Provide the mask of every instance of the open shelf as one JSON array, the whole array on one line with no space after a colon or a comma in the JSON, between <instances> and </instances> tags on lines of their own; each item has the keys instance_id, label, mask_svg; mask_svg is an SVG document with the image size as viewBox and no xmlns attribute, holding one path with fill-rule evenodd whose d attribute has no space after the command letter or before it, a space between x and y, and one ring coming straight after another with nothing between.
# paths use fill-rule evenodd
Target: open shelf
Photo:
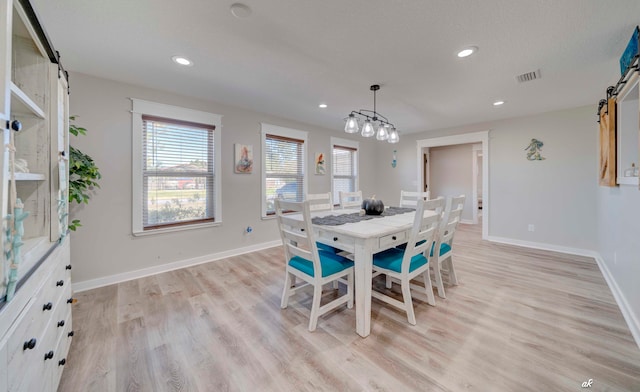
<instances>
[{"instance_id":1,"label":"open shelf","mask_svg":"<svg viewBox=\"0 0 640 392\"><path fill-rule=\"evenodd\" d=\"M18 181L39 181L44 180L46 179L44 174L36 173L15 173L15 180Z\"/></svg>"},{"instance_id":2,"label":"open shelf","mask_svg":"<svg viewBox=\"0 0 640 392\"><path fill-rule=\"evenodd\" d=\"M44 111L34 102L30 99L28 95L22 91L19 87L12 82L10 82L11 100L11 109L13 115L29 115L44 119L45 115Z\"/></svg>"}]
</instances>

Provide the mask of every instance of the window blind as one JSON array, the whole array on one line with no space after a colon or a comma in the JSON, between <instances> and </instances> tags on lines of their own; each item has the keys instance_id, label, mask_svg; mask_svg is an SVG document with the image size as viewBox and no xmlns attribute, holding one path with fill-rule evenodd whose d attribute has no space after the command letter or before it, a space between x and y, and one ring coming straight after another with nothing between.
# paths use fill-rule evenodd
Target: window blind
<instances>
[{"instance_id":1,"label":"window blind","mask_svg":"<svg viewBox=\"0 0 640 392\"><path fill-rule=\"evenodd\" d=\"M267 134L265 138L265 169L266 210L268 215L275 214L275 204L274 200L277 198L298 201L302 201L304 197L303 192L304 171L303 164L303 155L304 140L289 138L271 134Z\"/></svg>"},{"instance_id":2,"label":"window blind","mask_svg":"<svg viewBox=\"0 0 640 392\"><path fill-rule=\"evenodd\" d=\"M151 230L164 227L214 221L214 191L214 134L215 126L207 125L143 115L143 230Z\"/></svg>"},{"instance_id":3,"label":"window blind","mask_svg":"<svg viewBox=\"0 0 640 392\"><path fill-rule=\"evenodd\" d=\"M334 202L340 201L339 192L353 192L357 191L356 187L357 173L357 149L349 147L334 145L332 155L333 193L333 198Z\"/></svg>"}]
</instances>

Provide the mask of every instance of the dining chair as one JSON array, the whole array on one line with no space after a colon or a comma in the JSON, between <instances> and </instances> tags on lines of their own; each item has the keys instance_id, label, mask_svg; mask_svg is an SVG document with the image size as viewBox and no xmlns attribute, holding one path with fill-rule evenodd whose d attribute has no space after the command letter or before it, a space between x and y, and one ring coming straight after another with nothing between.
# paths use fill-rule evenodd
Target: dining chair
<instances>
[{"instance_id":1,"label":"dining chair","mask_svg":"<svg viewBox=\"0 0 640 392\"><path fill-rule=\"evenodd\" d=\"M444 213L445 206L446 202L443 196L439 196L438 198L424 201L423 205L424 211L428 210L433 212L440 217L440 224L441 224ZM387 274L386 279L386 287L390 289L392 288L392 282L393 278ZM403 243L395 247L402 250L406 249L407 243ZM437 228L435 236L437 236L439 230ZM435 242L435 237L433 241ZM416 204L417 206L417 199Z\"/></svg>"},{"instance_id":2,"label":"dining chair","mask_svg":"<svg viewBox=\"0 0 640 392\"><path fill-rule=\"evenodd\" d=\"M443 217L435 243L430 252L433 260L431 264L433 269L436 286L438 290L438 295L442 298L446 298L442 274L443 270L448 273L449 283L453 285L458 285L457 277L454 266L452 255L453 240L455 232L460 221L462 212L464 207L465 198L464 194L459 196L453 196L448 198Z\"/></svg>"},{"instance_id":3,"label":"dining chair","mask_svg":"<svg viewBox=\"0 0 640 392\"><path fill-rule=\"evenodd\" d=\"M326 192L328 193L307 194L306 200L310 201L309 202L310 211L314 212L321 211L332 211L333 209L332 197L331 192ZM324 250L329 251L335 253L339 253L343 250L318 242L316 244L319 250ZM335 282L333 286L337 288L337 284Z\"/></svg>"},{"instance_id":4,"label":"dining chair","mask_svg":"<svg viewBox=\"0 0 640 392\"><path fill-rule=\"evenodd\" d=\"M330 191L329 193L307 194L306 200L310 201L309 202L310 211L328 211L333 210L332 196Z\"/></svg>"},{"instance_id":5,"label":"dining chair","mask_svg":"<svg viewBox=\"0 0 640 392\"><path fill-rule=\"evenodd\" d=\"M417 202L413 227L405 249L392 248L373 255L373 276L383 274L400 282L403 302L372 289L372 297L405 311L410 324L415 325L416 321L411 294L411 288L425 290L427 297L427 301L430 305L435 306L435 300L429 272L429 260L428 255L438 229L441 218L440 214L425 214L425 201L420 198ZM411 280L419 276L423 275L424 287L411 284Z\"/></svg>"},{"instance_id":6,"label":"dining chair","mask_svg":"<svg viewBox=\"0 0 640 392\"><path fill-rule=\"evenodd\" d=\"M350 192L345 192L339 191L340 205L341 208L349 208L354 207L361 208L363 199L362 195L362 191Z\"/></svg>"},{"instance_id":7,"label":"dining chair","mask_svg":"<svg viewBox=\"0 0 640 392\"><path fill-rule=\"evenodd\" d=\"M401 190L400 197L399 207L406 207L415 208L418 199L420 198L424 200L429 200L430 196L430 191L423 192L419 192L407 191Z\"/></svg>"},{"instance_id":8,"label":"dining chair","mask_svg":"<svg viewBox=\"0 0 640 392\"><path fill-rule=\"evenodd\" d=\"M287 308L289 299L301 289L313 285L313 296L308 331L315 331L320 316L346 303L349 309L353 308L354 292L353 288L354 274L353 261L332 252L318 250L314 237L309 206L309 201L295 202L276 199L275 203L278 226L283 244L286 263L285 274L285 281L280 308ZM346 283L347 291L345 295L340 296L321 306L322 288L324 284L330 283L337 280ZM306 283L296 286L296 278L300 279ZM346 281L342 278L346 277Z\"/></svg>"}]
</instances>

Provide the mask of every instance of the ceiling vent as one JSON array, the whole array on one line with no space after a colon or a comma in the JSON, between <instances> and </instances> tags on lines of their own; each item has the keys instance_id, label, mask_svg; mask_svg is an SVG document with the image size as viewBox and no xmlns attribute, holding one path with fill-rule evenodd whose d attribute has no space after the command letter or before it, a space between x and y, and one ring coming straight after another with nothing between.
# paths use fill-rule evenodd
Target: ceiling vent
<instances>
[{"instance_id":1,"label":"ceiling vent","mask_svg":"<svg viewBox=\"0 0 640 392\"><path fill-rule=\"evenodd\" d=\"M538 70L529 72L516 76L517 82L522 83L532 81L541 78L541 74L539 68Z\"/></svg>"}]
</instances>

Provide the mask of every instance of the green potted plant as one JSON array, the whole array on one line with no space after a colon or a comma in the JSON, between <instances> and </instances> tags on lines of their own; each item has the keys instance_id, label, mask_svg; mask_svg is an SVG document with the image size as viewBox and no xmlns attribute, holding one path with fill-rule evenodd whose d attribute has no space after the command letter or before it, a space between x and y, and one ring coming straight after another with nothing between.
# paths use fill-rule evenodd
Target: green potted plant
<instances>
[{"instance_id":1,"label":"green potted plant","mask_svg":"<svg viewBox=\"0 0 640 392\"><path fill-rule=\"evenodd\" d=\"M90 198L90 193L95 187L99 188L98 180L102 178L97 166L92 158L78 149L70 145L69 149L70 153L69 160L69 203L74 202L78 204L87 204ZM71 123L76 120L76 116L70 116L69 133L75 136L82 135L86 135L86 129ZM80 220L75 219L68 224L70 230L74 231L81 226Z\"/></svg>"}]
</instances>

